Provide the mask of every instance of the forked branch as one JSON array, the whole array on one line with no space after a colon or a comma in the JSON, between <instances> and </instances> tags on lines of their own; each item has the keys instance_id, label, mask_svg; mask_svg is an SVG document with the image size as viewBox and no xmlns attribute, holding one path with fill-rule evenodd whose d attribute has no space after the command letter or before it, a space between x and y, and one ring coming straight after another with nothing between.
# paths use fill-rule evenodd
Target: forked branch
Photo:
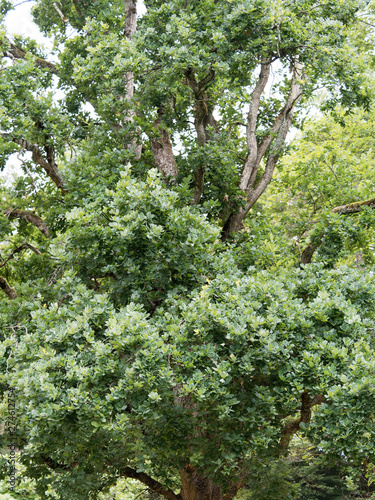
<instances>
[{"instance_id":1,"label":"forked branch","mask_svg":"<svg viewBox=\"0 0 375 500\"><path fill-rule=\"evenodd\" d=\"M292 421L287 423L282 431L280 440L279 445L282 450L286 450L294 434L298 432L300 428L300 424L303 423L307 424L311 421L312 408L324 402L324 396L320 394L315 395L312 399L307 392L303 392L301 396L301 401L300 414L298 418Z\"/></svg>"}]
</instances>

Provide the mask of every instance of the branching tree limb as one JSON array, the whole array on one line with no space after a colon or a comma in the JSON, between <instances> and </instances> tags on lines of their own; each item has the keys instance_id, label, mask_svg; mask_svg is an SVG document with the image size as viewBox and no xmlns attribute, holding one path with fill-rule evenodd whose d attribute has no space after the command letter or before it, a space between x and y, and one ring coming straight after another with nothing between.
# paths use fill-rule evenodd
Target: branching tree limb
<instances>
[{"instance_id":1,"label":"branching tree limb","mask_svg":"<svg viewBox=\"0 0 375 500\"><path fill-rule=\"evenodd\" d=\"M300 425L302 423L309 423L311 419L312 409L315 406L320 404L324 402L324 396L320 394L316 395L312 399L306 391L301 396L301 401L300 416L296 419L292 421L287 423L282 431L281 436L279 444L281 450L286 450L288 447L293 435L299 431Z\"/></svg>"},{"instance_id":2,"label":"branching tree limb","mask_svg":"<svg viewBox=\"0 0 375 500\"><path fill-rule=\"evenodd\" d=\"M248 150L248 154L243 167L240 182L240 188L245 191L247 189L249 182L252 177L253 172L257 170L258 149L258 146L255 132L256 130L258 113L259 109L261 96L266 86L269 79L271 64L270 59L266 59L262 63L259 77L251 97L247 121L247 130L246 135Z\"/></svg>"},{"instance_id":3,"label":"branching tree limb","mask_svg":"<svg viewBox=\"0 0 375 500\"><path fill-rule=\"evenodd\" d=\"M242 208L236 213L230 215L225 224L222 231L222 238L226 239L233 231L237 231L241 226L244 218L271 182L275 167L279 159L285 144L286 137L292 123L295 107L302 96L301 77L302 67L297 63L293 69L290 90L286 102L269 131L259 145L257 145L254 128L259 105L258 100L263 92L268 79L269 70L268 66L271 62L267 61L262 64L259 78L256 86L253 92L248 119L248 129L247 134L248 146L254 149L250 150L243 169L240 183L240 187L246 192L246 203L244 208ZM259 181L255 185L257 173L261 162L267 152L268 154L264 172Z\"/></svg>"},{"instance_id":4,"label":"branching tree limb","mask_svg":"<svg viewBox=\"0 0 375 500\"><path fill-rule=\"evenodd\" d=\"M14 209L5 210L4 212L6 216L10 219L22 219L32 224L48 238L51 238L47 225L44 222L40 217L29 211L26 211L14 208Z\"/></svg>"}]
</instances>

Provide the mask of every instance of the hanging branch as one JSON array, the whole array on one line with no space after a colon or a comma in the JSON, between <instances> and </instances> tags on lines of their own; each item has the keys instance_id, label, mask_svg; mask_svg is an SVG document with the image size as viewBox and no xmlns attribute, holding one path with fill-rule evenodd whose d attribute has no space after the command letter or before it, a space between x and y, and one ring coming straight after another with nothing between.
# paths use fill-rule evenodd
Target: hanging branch
<instances>
[{"instance_id":1,"label":"hanging branch","mask_svg":"<svg viewBox=\"0 0 375 500\"><path fill-rule=\"evenodd\" d=\"M14 208L12 209L4 210L4 214L10 219L22 219L32 224L33 225L48 238L51 238L49 231L47 226L41 218L32 212L18 209Z\"/></svg>"}]
</instances>

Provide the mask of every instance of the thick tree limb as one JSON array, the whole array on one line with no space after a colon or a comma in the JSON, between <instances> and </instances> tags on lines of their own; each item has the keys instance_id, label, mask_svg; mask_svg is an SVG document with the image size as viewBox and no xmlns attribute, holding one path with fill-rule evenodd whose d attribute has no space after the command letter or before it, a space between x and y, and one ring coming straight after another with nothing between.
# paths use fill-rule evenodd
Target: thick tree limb
<instances>
[{"instance_id":1,"label":"thick tree limb","mask_svg":"<svg viewBox=\"0 0 375 500\"><path fill-rule=\"evenodd\" d=\"M149 476L143 472L137 472L136 470L129 467L124 467L126 468L120 470L120 473L124 476L129 478L136 479L141 482L147 486L153 491L163 496L168 500L183 500L181 494L176 494L170 489L165 487L160 483Z\"/></svg>"},{"instance_id":2,"label":"thick tree limb","mask_svg":"<svg viewBox=\"0 0 375 500\"><path fill-rule=\"evenodd\" d=\"M248 150L248 154L242 170L241 178L239 187L243 190L246 190L253 171L256 169L258 154L258 146L255 131L256 131L258 111L259 111L260 99L269 79L271 64L270 60L266 59L261 65L261 68L259 77L255 87L252 93L247 120L247 130L246 135Z\"/></svg>"},{"instance_id":3,"label":"thick tree limb","mask_svg":"<svg viewBox=\"0 0 375 500\"><path fill-rule=\"evenodd\" d=\"M307 264L311 263L312 258L316 250L319 246L322 238L320 238L320 241L315 243L310 242L305 248L302 253L301 255L300 262L302 264Z\"/></svg>"},{"instance_id":4,"label":"thick tree limb","mask_svg":"<svg viewBox=\"0 0 375 500\"><path fill-rule=\"evenodd\" d=\"M244 218L271 182L275 167L280 157L286 138L288 132L292 124L295 106L302 96L302 92L300 80L301 76L301 68L297 64L293 71L290 90L285 105L276 119L265 139L260 143L257 153L257 158L252 168L246 168L246 175L248 182L245 191L247 195L245 208L241 208L237 213L231 214L224 225L222 232L222 239L225 240L231 233L240 229ZM261 161L267 150L269 152L264 172L258 183L254 186L256 175ZM241 178L240 185L245 186Z\"/></svg>"},{"instance_id":5,"label":"thick tree limb","mask_svg":"<svg viewBox=\"0 0 375 500\"><path fill-rule=\"evenodd\" d=\"M187 464L184 468L180 470L181 485L182 485L181 495L183 500L233 500L239 489L243 487L245 483L243 480L243 474L239 474L240 478L227 489L225 494L222 494L221 487L213 483L209 478L197 473L194 467L189 464Z\"/></svg>"},{"instance_id":6,"label":"thick tree limb","mask_svg":"<svg viewBox=\"0 0 375 500\"><path fill-rule=\"evenodd\" d=\"M334 213L343 214L341 215L357 213L361 211L362 211L364 206L367 206L372 209L375 209L375 198L372 198L372 199L364 201L351 203L346 205L339 206L334 208L332 211Z\"/></svg>"},{"instance_id":7,"label":"thick tree limb","mask_svg":"<svg viewBox=\"0 0 375 500\"><path fill-rule=\"evenodd\" d=\"M248 203L246 209L246 213L252 207L269 184L272 178L275 166L281 154L286 138L288 132L292 123L295 106L302 96L302 91L300 81L300 69L298 66L294 69L291 84L291 88L285 105L282 111L277 118L272 128L267 141L266 140L267 147L262 150L262 143L259 152L263 157L265 152L270 149L270 153L268 157L264 173L262 177L256 186L248 186L247 190L248 194Z\"/></svg>"},{"instance_id":8,"label":"thick tree limb","mask_svg":"<svg viewBox=\"0 0 375 500\"><path fill-rule=\"evenodd\" d=\"M213 116L213 107L209 102L209 97L206 90L210 84L215 78L216 74L213 68L211 67L206 75L201 81L197 81L194 72L193 68L189 67L185 72L186 81L192 90L195 102L195 118L194 123L197 136L197 142L200 147L203 147L210 138L208 127L212 127L217 130L217 123ZM195 174L195 182L193 199L192 204L198 204L203 193L205 170L205 165L200 165Z\"/></svg>"},{"instance_id":9,"label":"thick tree limb","mask_svg":"<svg viewBox=\"0 0 375 500\"><path fill-rule=\"evenodd\" d=\"M44 222L40 217L31 212L18 209L10 209L4 211L5 215L10 219L22 219L32 224L48 238L51 238L47 225Z\"/></svg>"},{"instance_id":10,"label":"thick tree limb","mask_svg":"<svg viewBox=\"0 0 375 500\"><path fill-rule=\"evenodd\" d=\"M288 447L293 435L299 431L300 425L302 423L309 423L311 419L312 407L321 404L324 400L324 396L320 394L316 395L313 399L306 391L301 396L301 403L300 414L299 418L287 423L282 431L280 440L279 445L282 450L286 450Z\"/></svg>"},{"instance_id":11,"label":"thick tree limb","mask_svg":"<svg viewBox=\"0 0 375 500\"><path fill-rule=\"evenodd\" d=\"M137 0L125 0L125 19L124 34L127 40L131 41L137 28ZM134 98L134 76L133 72L129 71L124 76L126 84L126 90L125 99L128 103ZM134 149L135 159L140 159L142 150L142 145L138 143L137 138L133 138L130 143L130 147ZM125 121L134 122L135 112L130 106L126 106L130 108L125 110L124 115Z\"/></svg>"},{"instance_id":12,"label":"thick tree limb","mask_svg":"<svg viewBox=\"0 0 375 500\"><path fill-rule=\"evenodd\" d=\"M10 286L6 279L0 276L0 288L8 295L9 299L11 299L12 300L17 298L17 293L15 289Z\"/></svg>"},{"instance_id":13,"label":"thick tree limb","mask_svg":"<svg viewBox=\"0 0 375 500\"><path fill-rule=\"evenodd\" d=\"M45 145L45 150L47 158L44 157L41 150L39 146L30 142L23 138L19 139L8 133L2 133L1 137L6 140L21 145L23 149L31 152L33 161L43 168L47 174L50 178L60 190L63 195L65 195L67 191L65 187L63 178L59 170L55 161L55 155L53 146Z\"/></svg>"},{"instance_id":14,"label":"thick tree limb","mask_svg":"<svg viewBox=\"0 0 375 500\"><path fill-rule=\"evenodd\" d=\"M6 42L8 43L8 47L3 51L3 55L12 59L26 59L26 55L27 55L26 51L18 47L13 43L9 41L8 37L5 37ZM36 66L41 68L48 69L52 73L58 75L58 69L56 65L40 57L36 57L35 62Z\"/></svg>"},{"instance_id":15,"label":"thick tree limb","mask_svg":"<svg viewBox=\"0 0 375 500\"><path fill-rule=\"evenodd\" d=\"M19 253L24 250L28 249L32 250L35 254L40 255L41 255L41 253L37 248L32 245L28 243L24 243L19 247L18 247L11 252L0 264L0 268L1 267L5 266L7 262L13 258L15 254Z\"/></svg>"},{"instance_id":16,"label":"thick tree limb","mask_svg":"<svg viewBox=\"0 0 375 500\"><path fill-rule=\"evenodd\" d=\"M159 171L166 177L177 177L178 172L176 163L169 134L163 126L162 121L162 117L165 111L165 106L159 108L158 113L158 117L153 124L154 128L158 133L158 135L151 138L151 145L155 162Z\"/></svg>"}]
</instances>

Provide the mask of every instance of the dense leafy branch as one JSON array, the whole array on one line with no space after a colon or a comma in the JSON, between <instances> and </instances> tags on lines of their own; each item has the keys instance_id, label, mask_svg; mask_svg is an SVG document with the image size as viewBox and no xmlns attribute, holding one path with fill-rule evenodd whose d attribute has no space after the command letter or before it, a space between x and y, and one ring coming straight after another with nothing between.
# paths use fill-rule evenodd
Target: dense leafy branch
<instances>
[{"instance_id":1,"label":"dense leafy branch","mask_svg":"<svg viewBox=\"0 0 375 500\"><path fill-rule=\"evenodd\" d=\"M332 213L343 215L349 215L356 214L363 211L363 207L368 207L371 209L375 209L375 199L373 198L368 200L356 202L344 205L339 206L332 209ZM323 241L324 233L322 232L314 236L314 240L312 241L306 246L301 255L301 264L306 264L311 263L315 251L319 248Z\"/></svg>"},{"instance_id":2,"label":"dense leafy branch","mask_svg":"<svg viewBox=\"0 0 375 500\"><path fill-rule=\"evenodd\" d=\"M196 76L192 67L188 67L185 73L186 80L193 93L195 106L194 107L194 124L196 132L198 146L203 148L210 139L210 134L208 128L211 127L217 131L218 127L215 119L213 115L213 105L210 101L209 93L207 90L209 86L215 79L216 73L211 66L206 76L202 80L197 81ZM204 188L205 165L199 165L196 171L195 176L193 204L197 204L200 202Z\"/></svg>"}]
</instances>

